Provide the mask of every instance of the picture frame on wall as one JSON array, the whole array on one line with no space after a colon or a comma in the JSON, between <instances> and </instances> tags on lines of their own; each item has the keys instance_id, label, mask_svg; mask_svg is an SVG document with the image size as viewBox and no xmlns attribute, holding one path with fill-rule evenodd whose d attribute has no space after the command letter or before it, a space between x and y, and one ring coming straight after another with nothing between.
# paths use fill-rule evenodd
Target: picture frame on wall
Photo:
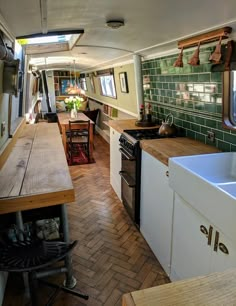
<instances>
[{"instance_id":1,"label":"picture frame on wall","mask_svg":"<svg viewBox=\"0 0 236 306\"><path fill-rule=\"evenodd\" d=\"M120 74L119 72L119 77L121 92L126 93L130 92L129 91L128 86L127 73L125 72L121 72Z\"/></svg>"},{"instance_id":2,"label":"picture frame on wall","mask_svg":"<svg viewBox=\"0 0 236 306\"><path fill-rule=\"evenodd\" d=\"M73 80L67 77L63 78L60 78L60 94L63 95L69 95L68 90L71 84L74 88L74 86L79 86L79 85L78 81L76 84L76 80Z\"/></svg>"}]
</instances>

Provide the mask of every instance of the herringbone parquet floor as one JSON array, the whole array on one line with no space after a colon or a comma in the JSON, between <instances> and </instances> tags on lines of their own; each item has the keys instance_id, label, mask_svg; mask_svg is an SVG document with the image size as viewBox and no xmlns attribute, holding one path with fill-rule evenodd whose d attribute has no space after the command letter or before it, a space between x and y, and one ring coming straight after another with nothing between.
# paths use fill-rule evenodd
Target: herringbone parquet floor
<instances>
[{"instance_id":1,"label":"herringbone parquet floor","mask_svg":"<svg viewBox=\"0 0 236 306\"><path fill-rule=\"evenodd\" d=\"M85 305L98 306L112 306L121 305L121 298L124 293L170 282L168 278L147 244L140 233L133 224L113 190L109 182L109 146L100 136L95 135L95 147L94 156L97 163L75 166L71 166L70 170L75 188L76 196L76 202L68 206L71 238L79 240L79 244L73 252L73 261L74 273L77 279L77 288L86 293L91 297L86 301L65 293L60 293L56 299L55 306L81 306ZM14 281L10 281L8 286L4 306L21 306L23 302L21 297L23 291L15 290ZM39 292L43 295L43 291Z\"/></svg>"}]
</instances>

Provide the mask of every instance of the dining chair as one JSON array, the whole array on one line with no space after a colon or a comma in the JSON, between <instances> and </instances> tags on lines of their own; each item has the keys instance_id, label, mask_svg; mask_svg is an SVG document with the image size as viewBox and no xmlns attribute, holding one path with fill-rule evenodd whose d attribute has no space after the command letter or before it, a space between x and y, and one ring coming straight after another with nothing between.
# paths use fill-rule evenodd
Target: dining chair
<instances>
[{"instance_id":1,"label":"dining chair","mask_svg":"<svg viewBox=\"0 0 236 306\"><path fill-rule=\"evenodd\" d=\"M95 135L95 127L98 115L100 111L99 109L96 109L92 110L86 110L82 112L90 119L94 122L93 128L93 132Z\"/></svg>"},{"instance_id":2,"label":"dining chair","mask_svg":"<svg viewBox=\"0 0 236 306\"><path fill-rule=\"evenodd\" d=\"M90 136L90 120L87 121L83 120L69 120L69 129L67 132L67 150L70 166L71 164L72 166L74 157L79 157L81 153L81 151L86 154L88 162L90 161L90 154L89 150L90 148L89 144Z\"/></svg>"}]
</instances>

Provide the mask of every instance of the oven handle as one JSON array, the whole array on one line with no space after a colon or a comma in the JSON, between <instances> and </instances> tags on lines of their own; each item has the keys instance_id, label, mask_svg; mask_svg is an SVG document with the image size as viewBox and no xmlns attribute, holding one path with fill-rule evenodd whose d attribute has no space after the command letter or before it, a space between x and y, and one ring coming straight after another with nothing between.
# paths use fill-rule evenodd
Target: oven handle
<instances>
[{"instance_id":1,"label":"oven handle","mask_svg":"<svg viewBox=\"0 0 236 306\"><path fill-rule=\"evenodd\" d=\"M123 156L124 154L124 156L126 159L132 161L130 160L134 160L134 158L129 155L127 155L129 154L125 152L124 149L120 148L119 151L120 151Z\"/></svg>"},{"instance_id":2,"label":"oven handle","mask_svg":"<svg viewBox=\"0 0 236 306\"><path fill-rule=\"evenodd\" d=\"M135 187L135 183L130 181L128 181L128 176L125 171L119 171L119 173L121 177L129 187L133 187L131 188Z\"/></svg>"}]
</instances>

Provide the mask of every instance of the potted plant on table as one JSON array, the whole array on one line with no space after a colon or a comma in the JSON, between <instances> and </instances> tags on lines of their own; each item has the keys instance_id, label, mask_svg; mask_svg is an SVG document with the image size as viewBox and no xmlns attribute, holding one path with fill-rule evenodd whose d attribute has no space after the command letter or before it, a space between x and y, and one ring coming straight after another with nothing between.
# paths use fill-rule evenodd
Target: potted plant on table
<instances>
[{"instance_id":1,"label":"potted plant on table","mask_svg":"<svg viewBox=\"0 0 236 306\"><path fill-rule=\"evenodd\" d=\"M66 109L71 112L71 118L77 118L77 112L81 106L82 104L83 98L78 96L69 96L71 97L67 98L64 100Z\"/></svg>"}]
</instances>

